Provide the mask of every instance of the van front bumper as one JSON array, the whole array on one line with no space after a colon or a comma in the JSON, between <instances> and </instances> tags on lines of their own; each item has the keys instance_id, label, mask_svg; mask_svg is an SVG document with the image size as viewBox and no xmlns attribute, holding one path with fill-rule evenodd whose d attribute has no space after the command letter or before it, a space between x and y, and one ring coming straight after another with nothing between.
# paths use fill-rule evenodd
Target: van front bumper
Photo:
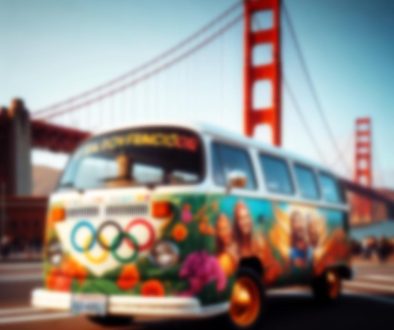
<instances>
[{"instance_id":1,"label":"van front bumper","mask_svg":"<svg viewBox=\"0 0 394 330\"><path fill-rule=\"evenodd\" d=\"M227 311L229 307L229 303L223 303L206 306L202 306L197 298L181 297L139 297L123 295L107 295L107 315L115 315L143 317L147 316L165 318L200 318L213 316L221 314ZM71 311L72 293L56 291L52 291L40 288L32 291L32 305L35 307L56 310Z\"/></svg>"}]
</instances>

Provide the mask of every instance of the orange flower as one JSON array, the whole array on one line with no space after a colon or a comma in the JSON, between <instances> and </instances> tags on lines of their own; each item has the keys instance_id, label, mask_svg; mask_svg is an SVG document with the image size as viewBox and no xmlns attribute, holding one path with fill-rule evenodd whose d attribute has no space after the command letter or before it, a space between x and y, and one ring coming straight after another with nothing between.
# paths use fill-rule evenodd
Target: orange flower
<instances>
[{"instance_id":1,"label":"orange flower","mask_svg":"<svg viewBox=\"0 0 394 330\"><path fill-rule=\"evenodd\" d=\"M61 270L64 275L69 277L71 278L75 278L82 284L84 280L85 280L87 276L87 272L84 266L72 259L66 259L68 260L64 261L61 267Z\"/></svg>"},{"instance_id":2,"label":"orange flower","mask_svg":"<svg viewBox=\"0 0 394 330\"><path fill-rule=\"evenodd\" d=\"M175 240L179 242L185 240L188 234L188 231L185 225L181 224L176 224L172 231L172 236Z\"/></svg>"},{"instance_id":3,"label":"orange flower","mask_svg":"<svg viewBox=\"0 0 394 330\"><path fill-rule=\"evenodd\" d=\"M148 296L159 297L164 296L165 292L165 290L161 282L157 280L151 280L147 281L142 285L141 292L143 296Z\"/></svg>"},{"instance_id":4,"label":"orange flower","mask_svg":"<svg viewBox=\"0 0 394 330\"><path fill-rule=\"evenodd\" d=\"M199 229L202 234L207 235L214 235L215 231L214 229L208 222L204 221L199 224Z\"/></svg>"},{"instance_id":5,"label":"orange flower","mask_svg":"<svg viewBox=\"0 0 394 330\"><path fill-rule=\"evenodd\" d=\"M73 278L64 275L60 269L52 269L46 277L45 279L46 287L49 289L59 291L69 291L71 287L72 279Z\"/></svg>"},{"instance_id":6,"label":"orange flower","mask_svg":"<svg viewBox=\"0 0 394 330\"><path fill-rule=\"evenodd\" d=\"M51 225L52 224L56 222L64 220L66 216L65 209L62 207L58 206L50 209L47 216L48 217L48 221Z\"/></svg>"},{"instance_id":7,"label":"orange flower","mask_svg":"<svg viewBox=\"0 0 394 330\"><path fill-rule=\"evenodd\" d=\"M53 205L51 206L50 206L46 214L45 236L45 243L48 243L51 237L52 232L55 228L55 225L59 222L64 220L66 216L64 208L60 205Z\"/></svg>"},{"instance_id":8,"label":"orange flower","mask_svg":"<svg viewBox=\"0 0 394 330\"><path fill-rule=\"evenodd\" d=\"M209 222L209 218L205 215L203 215L200 220L202 222Z\"/></svg>"},{"instance_id":9,"label":"orange flower","mask_svg":"<svg viewBox=\"0 0 394 330\"><path fill-rule=\"evenodd\" d=\"M118 287L122 289L123 290L127 290L132 288L138 283L140 279L140 275L138 270L136 266L132 264L133 265L128 265L124 266L118 279L117 282Z\"/></svg>"},{"instance_id":10,"label":"orange flower","mask_svg":"<svg viewBox=\"0 0 394 330\"><path fill-rule=\"evenodd\" d=\"M214 201L213 203L212 201L211 208L212 210L216 212L217 211L219 210L219 205L218 201Z\"/></svg>"},{"instance_id":11,"label":"orange flower","mask_svg":"<svg viewBox=\"0 0 394 330\"><path fill-rule=\"evenodd\" d=\"M218 257L218 261L220 266L226 275L227 276L231 276L235 271L237 266L236 262L232 256L230 254L226 253L221 253Z\"/></svg>"}]
</instances>

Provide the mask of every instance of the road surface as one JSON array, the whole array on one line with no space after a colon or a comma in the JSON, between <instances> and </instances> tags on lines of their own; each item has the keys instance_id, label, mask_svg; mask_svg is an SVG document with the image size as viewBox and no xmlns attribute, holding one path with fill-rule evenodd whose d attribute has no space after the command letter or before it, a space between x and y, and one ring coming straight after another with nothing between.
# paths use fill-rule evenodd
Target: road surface
<instances>
[{"instance_id":1,"label":"road surface","mask_svg":"<svg viewBox=\"0 0 394 330\"><path fill-rule=\"evenodd\" d=\"M354 266L355 279L344 284L344 296L337 304L330 306L319 306L315 304L308 290L296 288L281 290L274 290L269 293L269 303L264 329L284 329L321 330L328 329L333 330L370 329L374 330L383 329L392 329L394 325L394 264L386 265L366 264ZM29 305L30 291L41 284L42 279L40 263L1 263L0 268L0 329L14 330L19 329L27 330L32 329L101 329L101 327L90 323L86 318L72 316L64 312L53 312L33 309ZM113 327L113 329L173 330L182 329L186 326L190 330L219 328L213 319L204 321L182 322L138 322L130 326Z\"/></svg>"}]
</instances>

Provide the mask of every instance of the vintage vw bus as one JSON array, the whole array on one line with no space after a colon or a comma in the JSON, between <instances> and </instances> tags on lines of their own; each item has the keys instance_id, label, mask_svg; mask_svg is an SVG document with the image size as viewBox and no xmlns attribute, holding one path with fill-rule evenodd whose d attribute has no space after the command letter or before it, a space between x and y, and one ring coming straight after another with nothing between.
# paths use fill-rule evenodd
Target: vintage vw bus
<instances>
[{"instance_id":1,"label":"vintage vw bus","mask_svg":"<svg viewBox=\"0 0 394 330\"><path fill-rule=\"evenodd\" d=\"M33 291L32 300L34 306L71 311L90 315L96 322L105 322L114 317L140 317L196 318L223 314L233 328L250 329L258 325L265 308L265 289L296 284L310 285L316 297L323 301L335 300L340 294L342 278L350 278L348 226L348 209L339 181L329 170L293 155L233 133L205 125L155 124L126 127L94 136L81 145L70 159L56 191L50 198L45 238L44 287Z\"/></svg>"}]
</instances>

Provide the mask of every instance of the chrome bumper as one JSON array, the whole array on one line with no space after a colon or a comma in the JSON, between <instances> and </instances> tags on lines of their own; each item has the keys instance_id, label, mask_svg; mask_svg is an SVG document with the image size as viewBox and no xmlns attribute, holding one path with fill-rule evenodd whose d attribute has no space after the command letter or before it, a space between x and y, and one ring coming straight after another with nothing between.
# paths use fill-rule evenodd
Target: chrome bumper
<instances>
[{"instance_id":1,"label":"chrome bumper","mask_svg":"<svg viewBox=\"0 0 394 330\"><path fill-rule=\"evenodd\" d=\"M120 295L108 295L107 313L110 315L125 315L143 317L147 316L169 318L199 318L208 317L221 314L227 311L229 307L229 303L223 303L206 306L202 306L197 298L175 297L140 297ZM33 290L32 295L32 305L35 307L48 309L70 311L71 305L72 294L68 292L51 291L42 288Z\"/></svg>"}]
</instances>

